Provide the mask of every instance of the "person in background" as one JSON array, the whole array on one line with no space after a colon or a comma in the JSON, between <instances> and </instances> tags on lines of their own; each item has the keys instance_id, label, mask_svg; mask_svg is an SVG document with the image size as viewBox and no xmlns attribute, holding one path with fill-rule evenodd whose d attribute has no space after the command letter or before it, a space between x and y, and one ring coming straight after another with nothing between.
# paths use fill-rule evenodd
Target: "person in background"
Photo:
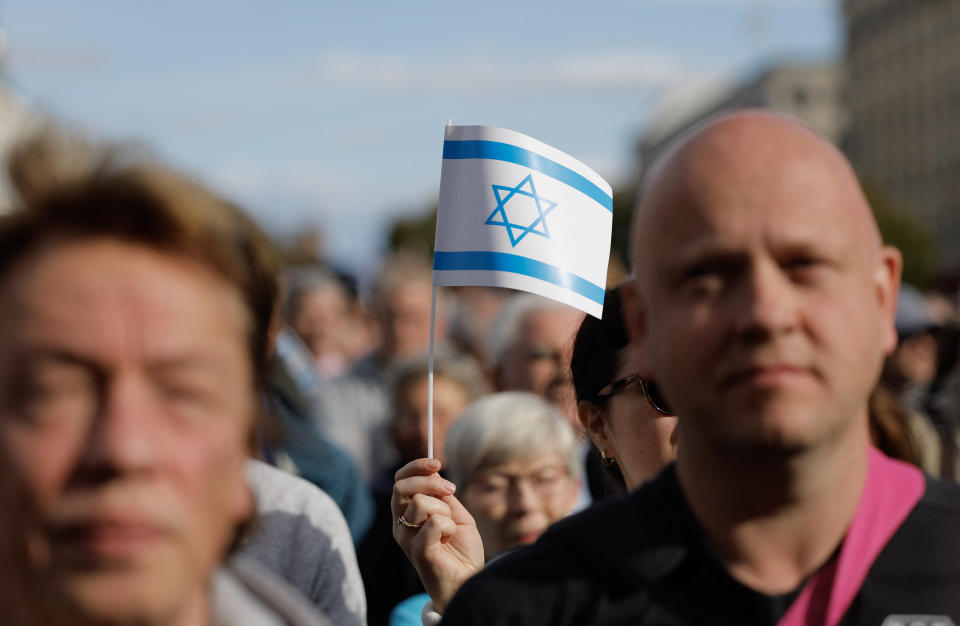
<instances>
[{"instance_id":1,"label":"person in background","mask_svg":"<svg viewBox=\"0 0 960 626\"><path fill-rule=\"evenodd\" d=\"M486 356L494 388L499 391L527 391L543 397L558 407L574 426L577 422L576 405L569 368L573 338L584 314L567 305L533 294L519 293L507 300L492 323L486 342Z\"/></svg>"},{"instance_id":2,"label":"person in background","mask_svg":"<svg viewBox=\"0 0 960 626\"><path fill-rule=\"evenodd\" d=\"M653 381L640 376L623 320L620 287L606 292L602 318L585 317L575 338L571 362L571 370L581 424L601 454L604 466L615 471L629 491L655 476L678 455L677 420L658 385ZM588 480L603 481L604 475L591 477L589 471L592 465L588 464Z\"/></svg>"},{"instance_id":3,"label":"person in background","mask_svg":"<svg viewBox=\"0 0 960 626\"><path fill-rule=\"evenodd\" d=\"M870 438L873 445L888 456L914 465L932 475L936 475L940 468L941 440L933 424L927 417L909 409L892 391L880 384L871 393L868 405Z\"/></svg>"},{"instance_id":4,"label":"person in background","mask_svg":"<svg viewBox=\"0 0 960 626\"><path fill-rule=\"evenodd\" d=\"M396 521L389 508L395 473L405 463L427 455L428 403L428 355L413 355L396 364L390 374L393 414L389 426L393 442L402 457L397 465L384 469L374 481L373 491L376 508L374 523L365 540L358 544L358 558L366 589L369 623L375 626L386 623L391 609L402 599L424 590L415 570L392 538L391 529ZM441 351L434 359L434 447L442 457L447 428L468 405L488 391L481 369L472 358Z\"/></svg>"},{"instance_id":5,"label":"person in background","mask_svg":"<svg viewBox=\"0 0 960 626\"><path fill-rule=\"evenodd\" d=\"M394 465L399 458L390 436L388 422L392 412L389 402L389 372L391 367L403 359L426 351L429 346L432 269L422 258L408 254L397 254L386 259L371 292L371 310L380 330L381 344L375 351L358 361L348 374L330 383L323 394L332 414L342 416L363 434L364 444L362 449L348 448L357 467L371 483L380 472ZM443 350L445 345L447 301L443 291L438 294L436 325L437 350Z\"/></svg>"},{"instance_id":6,"label":"person in background","mask_svg":"<svg viewBox=\"0 0 960 626\"><path fill-rule=\"evenodd\" d=\"M258 442L259 452L267 462L291 474L302 477L320 488L335 501L346 519L354 542L361 542L371 527L374 516L374 503L368 484L347 453L329 433L336 435L356 432L343 422L342 416L331 411L323 396L324 383L312 365L309 353L296 334L282 326L275 336L271 355L266 401L267 407Z\"/></svg>"},{"instance_id":7,"label":"person in background","mask_svg":"<svg viewBox=\"0 0 960 626\"><path fill-rule=\"evenodd\" d=\"M476 359L483 367L487 367L484 343L492 325L506 300L510 297L511 291L503 288L480 286L462 286L456 287L442 288L453 296L447 300L453 306L449 316L449 341L455 349Z\"/></svg>"},{"instance_id":8,"label":"person in background","mask_svg":"<svg viewBox=\"0 0 960 626\"><path fill-rule=\"evenodd\" d=\"M903 285L899 294L895 322L898 338L897 347L885 361L882 381L885 386L896 393L909 409L925 415L930 399L930 388L936 376L939 357L937 340L935 336L938 325L929 312L923 295L912 285Z\"/></svg>"},{"instance_id":9,"label":"person in background","mask_svg":"<svg viewBox=\"0 0 960 626\"><path fill-rule=\"evenodd\" d=\"M342 410L338 404L338 387L317 372L312 354L297 334L278 316L275 321L273 351L270 366L270 401L279 426L264 434L271 446L291 440L284 432L284 423L291 422L288 431L315 431L328 443L340 450L326 452L324 456L335 457L335 466L342 466L341 451L349 456L347 460L354 469L346 473L358 473L365 486L368 482L366 474L357 464L357 459L367 458L370 444L367 430L348 412ZM308 439L316 439L315 434L307 434ZM329 481L336 482L337 476L332 476ZM308 459L300 459L307 464L312 462ZM339 489L331 489L331 496Z\"/></svg>"},{"instance_id":10,"label":"person in background","mask_svg":"<svg viewBox=\"0 0 960 626\"><path fill-rule=\"evenodd\" d=\"M359 543L370 529L374 515L374 503L367 481L354 463L349 450L366 449L367 441L363 430L332 406L329 398L333 391L330 382L317 371L312 354L296 332L285 321L278 306L271 329L272 347L268 374L265 418L258 434L258 453L268 463L291 474L302 477L320 488L335 501L346 519L354 542ZM290 288L291 276L280 274L283 283Z\"/></svg>"},{"instance_id":11,"label":"person in background","mask_svg":"<svg viewBox=\"0 0 960 626\"><path fill-rule=\"evenodd\" d=\"M254 497L256 516L245 535L240 540L236 554L255 560L296 588L326 615L336 626L363 626L367 624L365 595L349 527L336 502L321 489L301 478L252 458L247 462L246 475Z\"/></svg>"},{"instance_id":12,"label":"person in background","mask_svg":"<svg viewBox=\"0 0 960 626\"><path fill-rule=\"evenodd\" d=\"M956 407L951 406L949 386L943 386L945 358L940 353L942 340L949 335L950 328L934 318L929 310L926 298L915 288L909 285L903 285L899 294L895 322L898 339L897 347L886 359L878 388L875 392L871 407L877 409L870 414L883 419L871 421L875 431L882 432L885 425L890 434L886 439L895 440L897 430L903 431L901 448L909 449L910 456L904 459L913 462L931 474L954 480L960 479L960 465L957 461L957 453L960 436L957 423L958 415Z\"/></svg>"},{"instance_id":13,"label":"person in background","mask_svg":"<svg viewBox=\"0 0 960 626\"><path fill-rule=\"evenodd\" d=\"M567 418L579 436L579 448L585 474L588 478L588 489L581 490L578 509L586 508L592 503L620 493L624 487L614 480L608 480L599 452L581 430L576 395L571 377L571 356L575 336L584 318L583 313L569 306L537 295L522 293L513 296L506 302L492 325L487 341L487 351L492 379L498 391L515 390L532 392L552 402Z\"/></svg>"},{"instance_id":14,"label":"person in background","mask_svg":"<svg viewBox=\"0 0 960 626\"><path fill-rule=\"evenodd\" d=\"M927 293L926 298L928 308L938 326L938 355L937 374L930 387L930 399L927 405L927 414L937 429L942 442L953 442L953 445L943 445L939 475L960 482L960 310L956 305L957 301L956 296L952 300L943 294Z\"/></svg>"},{"instance_id":15,"label":"person in background","mask_svg":"<svg viewBox=\"0 0 960 626\"><path fill-rule=\"evenodd\" d=\"M144 158L115 149L99 148L50 130L15 149L8 168L20 201L14 211L0 218L0 477L0 612L6 625L324 624L328 622L303 596L254 562L228 554L252 516L253 503L244 472L264 394L269 328L276 292L274 267L265 237L241 211L189 179Z\"/></svg>"},{"instance_id":16,"label":"person in background","mask_svg":"<svg viewBox=\"0 0 960 626\"><path fill-rule=\"evenodd\" d=\"M524 392L499 392L476 401L453 423L447 434L445 453L447 473L451 482L458 487L458 495L444 504L475 521L479 536L470 555L478 565L519 547L533 543L549 526L574 510L582 484L582 472L576 436L566 419L556 408L538 396ZM420 625L423 614L429 622L440 617L433 607L443 608L469 573L434 562L426 563L414 551L409 555L414 559L433 600L429 606L427 594L411 598L396 608L389 626ZM409 519L425 519L432 510L433 501L423 499L424 509L415 501L401 515L394 534L408 533ZM436 463L435 459L420 459L412 464ZM416 479L407 481L406 486L414 486Z\"/></svg>"},{"instance_id":17,"label":"person in background","mask_svg":"<svg viewBox=\"0 0 960 626\"><path fill-rule=\"evenodd\" d=\"M343 340L348 331L349 305L346 291L337 277L319 268L299 268L288 277L289 283L283 309L283 317L312 353L317 371L326 378L335 378L346 373L351 365Z\"/></svg>"},{"instance_id":18,"label":"person in background","mask_svg":"<svg viewBox=\"0 0 960 626\"><path fill-rule=\"evenodd\" d=\"M412 253L399 252L385 258L381 270L370 292L370 308L380 329L381 343L378 349L367 358L366 362L358 365L357 372L362 372L369 368L381 371L403 358L413 356L426 350L429 340L432 285L432 268L425 259ZM436 334L441 339L446 336L448 302L438 302ZM441 290L437 298L446 297Z\"/></svg>"}]
</instances>

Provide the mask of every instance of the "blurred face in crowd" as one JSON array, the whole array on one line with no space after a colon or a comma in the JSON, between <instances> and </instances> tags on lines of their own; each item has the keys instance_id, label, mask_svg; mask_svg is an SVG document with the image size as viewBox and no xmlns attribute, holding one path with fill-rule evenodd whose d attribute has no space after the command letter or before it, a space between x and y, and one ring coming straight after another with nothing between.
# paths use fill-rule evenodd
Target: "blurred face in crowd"
<instances>
[{"instance_id":1,"label":"blurred face in crowd","mask_svg":"<svg viewBox=\"0 0 960 626\"><path fill-rule=\"evenodd\" d=\"M923 385L931 383L936 375L938 356L938 345L936 339L932 333L928 331L915 333L901 339L897 348L890 357L887 366L892 372L897 380Z\"/></svg>"},{"instance_id":2,"label":"blurred face in crowd","mask_svg":"<svg viewBox=\"0 0 960 626\"><path fill-rule=\"evenodd\" d=\"M526 315L519 326L515 342L508 351L497 374L497 382L499 390L512 390L529 391L546 399L559 408L573 422L576 418L575 398L569 368L573 339L584 314L572 308L551 308L542 310L533 310Z\"/></svg>"},{"instance_id":3,"label":"blurred face in crowd","mask_svg":"<svg viewBox=\"0 0 960 626\"><path fill-rule=\"evenodd\" d=\"M404 284L402 288L394 289L383 300L379 318L381 323L382 330L383 352L388 362L427 350L430 333L430 317L432 289L428 282L415 281ZM442 318L438 315L438 337L443 336Z\"/></svg>"},{"instance_id":4,"label":"blurred face in crowd","mask_svg":"<svg viewBox=\"0 0 960 626\"><path fill-rule=\"evenodd\" d=\"M412 381L398 391L395 403L394 440L403 459L407 461L426 457L428 445L428 378L424 376ZM468 393L456 382L444 376L434 376L434 456L442 461L446 431L455 418L466 408L470 399Z\"/></svg>"},{"instance_id":5,"label":"blurred face in crowd","mask_svg":"<svg viewBox=\"0 0 960 626\"><path fill-rule=\"evenodd\" d=\"M483 355L483 338L486 337L504 302L508 297L509 292L501 288L487 287L466 286L457 288L455 294L456 301L455 312L451 321L451 332L457 340L464 344L464 353Z\"/></svg>"},{"instance_id":6,"label":"blurred face in crowd","mask_svg":"<svg viewBox=\"0 0 960 626\"><path fill-rule=\"evenodd\" d=\"M340 352L340 338L343 331L344 321L347 316L347 303L345 295L337 285L332 284L327 286L313 289L302 296L291 325L316 357Z\"/></svg>"},{"instance_id":7,"label":"blurred face in crowd","mask_svg":"<svg viewBox=\"0 0 960 626\"><path fill-rule=\"evenodd\" d=\"M756 446L797 451L866 427L866 399L880 372L881 362L897 341L892 324L900 267L898 252L882 247L869 209L848 164L833 148L803 128L769 114L749 113L725 117L690 139L655 172L638 209L635 224L634 253L636 279L625 299L626 321L646 371L662 385L680 416L683 446L718 445L739 450Z\"/></svg>"},{"instance_id":8,"label":"blurred face in crowd","mask_svg":"<svg viewBox=\"0 0 960 626\"><path fill-rule=\"evenodd\" d=\"M50 613L58 623L167 623L190 615L204 617L208 579L226 550L238 523L249 514L251 504L243 476L246 445L254 413L253 379L245 335L249 323L240 296L219 277L188 260L107 239L90 239L44 245L24 258L0 281L0 471L4 476L2 504L19 512L5 531L17 537L16 575L35 605Z\"/></svg>"},{"instance_id":9,"label":"blurred face in crowd","mask_svg":"<svg viewBox=\"0 0 960 626\"><path fill-rule=\"evenodd\" d=\"M590 401L581 402L579 407L581 419L595 444L605 455L614 457L621 470L628 489L632 490L653 477L677 457L678 441L676 430L678 418L672 415L666 415L656 410L648 401L639 382L632 382L610 397L600 406ZM622 380L636 373L639 369L634 349L629 346L612 382Z\"/></svg>"},{"instance_id":10,"label":"blurred face in crowd","mask_svg":"<svg viewBox=\"0 0 960 626\"><path fill-rule=\"evenodd\" d=\"M482 467L468 480L460 495L464 505L474 517L488 558L495 556L511 548L534 542L550 525L570 513L576 504L581 484L571 476L562 456L556 452L547 452L524 459Z\"/></svg>"}]
</instances>

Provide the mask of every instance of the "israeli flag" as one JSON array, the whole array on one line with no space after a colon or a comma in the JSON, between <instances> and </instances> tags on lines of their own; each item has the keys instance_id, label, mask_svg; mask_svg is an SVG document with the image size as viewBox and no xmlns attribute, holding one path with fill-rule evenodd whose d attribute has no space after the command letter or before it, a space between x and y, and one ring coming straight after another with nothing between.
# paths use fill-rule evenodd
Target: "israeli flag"
<instances>
[{"instance_id":1,"label":"israeli flag","mask_svg":"<svg viewBox=\"0 0 960 626\"><path fill-rule=\"evenodd\" d=\"M612 193L610 185L584 164L561 151L518 132L487 126L446 126L433 269L434 286L492 286L519 289L560 301L599 318L602 314L612 229Z\"/></svg>"}]
</instances>

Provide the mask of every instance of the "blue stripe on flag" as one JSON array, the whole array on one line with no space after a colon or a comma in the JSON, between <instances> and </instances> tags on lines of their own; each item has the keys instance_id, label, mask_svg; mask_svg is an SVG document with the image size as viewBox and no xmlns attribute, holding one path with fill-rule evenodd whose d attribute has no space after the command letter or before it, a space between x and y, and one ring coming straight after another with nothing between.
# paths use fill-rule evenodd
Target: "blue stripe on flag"
<instances>
[{"instance_id":1,"label":"blue stripe on flag","mask_svg":"<svg viewBox=\"0 0 960 626\"><path fill-rule=\"evenodd\" d=\"M604 288L576 275L549 264L526 257L508 253L485 251L461 251L457 252L435 251L433 270L480 270L508 272L533 277L570 290L583 296L603 306L605 292Z\"/></svg>"},{"instance_id":2,"label":"blue stripe on flag","mask_svg":"<svg viewBox=\"0 0 960 626\"><path fill-rule=\"evenodd\" d=\"M481 140L444 140L443 159L488 159L504 161L520 165L540 172L564 183L587 195L609 211L613 210L612 197L584 176L546 157L520 147L500 142Z\"/></svg>"}]
</instances>

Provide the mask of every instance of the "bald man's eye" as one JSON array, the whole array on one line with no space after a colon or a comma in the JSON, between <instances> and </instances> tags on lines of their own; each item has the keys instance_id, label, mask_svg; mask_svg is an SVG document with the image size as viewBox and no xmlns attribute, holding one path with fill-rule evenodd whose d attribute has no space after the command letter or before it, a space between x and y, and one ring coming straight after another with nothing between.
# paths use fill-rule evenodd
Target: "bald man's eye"
<instances>
[{"instance_id":1,"label":"bald man's eye","mask_svg":"<svg viewBox=\"0 0 960 626\"><path fill-rule=\"evenodd\" d=\"M684 272L681 283L684 292L689 296L695 299L711 298L721 294L735 276L737 269L732 263L711 261L693 266Z\"/></svg>"},{"instance_id":2,"label":"bald man's eye","mask_svg":"<svg viewBox=\"0 0 960 626\"><path fill-rule=\"evenodd\" d=\"M684 290L687 294L695 299L702 299L714 297L718 295L723 291L725 283L723 276L717 273L704 273L691 277L684 281Z\"/></svg>"},{"instance_id":3,"label":"bald man's eye","mask_svg":"<svg viewBox=\"0 0 960 626\"><path fill-rule=\"evenodd\" d=\"M783 264L784 271L788 273L792 280L799 283L812 283L819 279L822 274L829 268L829 264L817 257L804 255L792 258Z\"/></svg>"}]
</instances>

